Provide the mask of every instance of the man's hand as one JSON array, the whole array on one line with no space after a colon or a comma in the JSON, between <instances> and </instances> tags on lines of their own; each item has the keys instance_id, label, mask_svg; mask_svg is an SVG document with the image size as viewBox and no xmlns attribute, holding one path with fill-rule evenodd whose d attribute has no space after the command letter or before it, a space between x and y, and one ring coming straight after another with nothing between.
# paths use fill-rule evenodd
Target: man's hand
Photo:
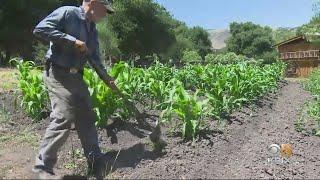
<instances>
[{"instance_id":1,"label":"man's hand","mask_svg":"<svg viewBox=\"0 0 320 180\"><path fill-rule=\"evenodd\" d=\"M88 49L85 43L85 42L78 40L76 40L75 43L75 47L78 53L80 54L84 54L88 52Z\"/></svg>"},{"instance_id":2,"label":"man's hand","mask_svg":"<svg viewBox=\"0 0 320 180\"><path fill-rule=\"evenodd\" d=\"M108 84L109 88L110 88L116 91L119 91L118 87L116 86L115 81L112 77L108 76Z\"/></svg>"}]
</instances>

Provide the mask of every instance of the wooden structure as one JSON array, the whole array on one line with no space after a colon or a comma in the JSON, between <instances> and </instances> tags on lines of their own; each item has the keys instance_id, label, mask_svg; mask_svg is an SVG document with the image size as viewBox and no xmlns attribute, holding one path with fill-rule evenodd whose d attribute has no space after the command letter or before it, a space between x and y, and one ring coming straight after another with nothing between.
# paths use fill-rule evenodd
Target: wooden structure
<instances>
[{"instance_id":1,"label":"wooden structure","mask_svg":"<svg viewBox=\"0 0 320 180\"><path fill-rule=\"evenodd\" d=\"M275 45L275 47L277 47L279 54L279 58L284 61L287 62L288 66L286 73L287 77L308 77L308 76L312 71L314 69L318 67L320 60L320 47L314 45L309 42L305 37L306 36L298 36L288 40Z\"/></svg>"}]
</instances>

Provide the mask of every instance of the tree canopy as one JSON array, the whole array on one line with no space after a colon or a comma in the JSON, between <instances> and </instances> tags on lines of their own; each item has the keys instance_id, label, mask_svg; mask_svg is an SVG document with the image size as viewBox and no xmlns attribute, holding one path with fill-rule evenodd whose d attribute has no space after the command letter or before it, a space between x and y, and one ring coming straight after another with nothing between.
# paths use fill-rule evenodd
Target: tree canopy
<instances>
[{"instance_id":1,"label":"tree canopy","mask_svg":"<svg viewBox=\"0 0 320 180\"><path fill-rule=\"evenodd\" d=\"M296 28L278 28L273 31L273 37L275 41L276 44L287 40L296 36L297 30Z\"/></svg>"},{"instance_id":2,"label":"tree canopy","mask_svg":"<svg viewBox=\"0 0 320 180\"><path fill-rule=\"evenodd\" d=\"M302 34L306 36L308 40L312 41L311 42L320 46L320 2L319 0L314 3L314 7L313 9L315 13L310 22L304 25L299 28L297 33L300 34Z\"/></svg>"},{"instance_id":3,"label":"tree canopy","mask_svg":"<svg viewBox=\"0 0 320 180\"><path fill-rule=\"evenodd\" d=\"M166 9L153 0L117 0L112 3L117 12L107 17L105 21L98 23L97 27L99 32L100 48L104 58L110 57L121 58L124 60L139 57L143 58L152 56L157 53L161 60L168 60L172 58L173 62L181 60L185 51L196 51L203 59L211 50L211 42L209 39L209 34L202 27L196 27L188 28L186 24L175 19L172 16ZM65 5L79 5L83 0L12 0L8 1L0 1L0 22L2 26L0 30L0 60L8 59L14 55L29 59L36 57L42 57L45 46L39 44L32 34L33 29L38 22L56 8ZM5 52L6 58L1 56L1 52ZM34 51L41 51L41 56Z\"/></svg>"},{"instance_id":4,"label":"tree canopy","mask_svg":"<svg viewBox=\"0 0 320 180\"><path fill-rule=\"evenodd\" d=\"M148 55L152 55L154 53L159 54L165 52L175 41L174 35L169 23L163 18L163 14L166 14L167 12L157 4L150 0L119 0L114 2L114 8L116 9L116 13L108 18L108 22L109 26L112 30L116 36L118 40L118 44L119 48L125 57L129 58L136 55L144 56Z\"/></svg>"},{"instance_id":5,"label":"tree canopy","mask_svg":"<svg viewBox=\"0 0 320 180\"><path fill-rule=\"evenodd\" d=\"M110 16L107 22L118 40L119 49L126 58L136 55L145 56L150 56L153 54L157 54L164 59L170 59L179 60L183 57L183 52L187 50L196 50L203 58L207 53L211 52L211 43L208 32L200 27L189 28L184 23L174 19L170 13L163 7L152 0L117 0L114 4L116 11L115 15Z\"/></svg>"},{"instance_id":6,"label":"tree canopy","mask_svg":"<svg viewBox=\"0 0 320 180\"><path fill-rule=\"evenodd\" d=\"M264 56L264 54L270 52L274 51L273 47L272 47L275 43L275 42L272 36L272 29L269 27L263 27L259 25L254 24L250 22L242 23L238 23L234 22L230 24L230 28L231 36L227 41L227 47L228 51L233 52L237 54L244 55L248 57L260 58Z\"/></svg>"},{"instance_id":7,"label":"tree canopy","mask_svg":"<svg viewBox=\"0 0 320 180\"><path fill-rule=\"evenodd\" d=\"M0 31L0 49L6 53L6 57L0 57L0 65L2 61L6 61L2 63L7 63L11 55L18 55L24 58L32 58L32 55L34 40L32 33L34 26L44 17L55 8L59 6L66 5L72 5L77 4L77 0L17 0L7 0L3 1L0 1L0 22L1 26Z\"/></svg>"}]
</instances>

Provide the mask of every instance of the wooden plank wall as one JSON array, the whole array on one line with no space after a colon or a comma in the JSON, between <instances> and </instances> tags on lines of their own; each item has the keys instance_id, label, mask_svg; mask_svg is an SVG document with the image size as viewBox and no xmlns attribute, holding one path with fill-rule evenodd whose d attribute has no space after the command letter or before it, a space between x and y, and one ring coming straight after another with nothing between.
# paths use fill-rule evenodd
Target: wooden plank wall
<instances>
[{"instance_id":1,"label":"wooden plank wall","mask_svg":"<svg viewBox=\"0 0 320 180\"><path fill-rule=\"evenodd\" d=\"M302 77L305 78L309 76L314 69L318 67L318 60L301 60L297 61L293 61L289 63L295 63L297 67L296 72L298 77Z\"/></svg>"}]
</instances>

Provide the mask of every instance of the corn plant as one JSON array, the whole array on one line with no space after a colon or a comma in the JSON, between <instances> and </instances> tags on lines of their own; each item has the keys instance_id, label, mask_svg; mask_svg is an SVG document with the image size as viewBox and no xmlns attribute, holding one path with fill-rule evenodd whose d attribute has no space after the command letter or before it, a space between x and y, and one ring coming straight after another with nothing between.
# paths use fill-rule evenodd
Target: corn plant
<instances>
[{"instance_id":1,"label":"corn plant","mask_svg":"<svg viewBox=\"0 0 320 180\"><path fill-rule=\"evenodd\" d=\"M117 116L122 118L125 119L129 117L130 113L129 111L123 103L123 102L111 89L107 87L94 71L90 69L85 69L84 74L84 79L87 84L88 84L89 88L89 92L92 99L93 104L95 113L96 113L96 126L104 127L107 124L107 120L113 116Z\"/></svg>"},{"instance_id":2,"label":"corn plant","mask_svg":"<svg viewBox=\"0 0 320 180\"><path fill-rule=\"evenodd\" d=\"M202 101L198 101L197 93L196 93L192 96L187 93L182 87L183 86L179 86L176 90L176 96L175 102L172 107L173 107L173 112L175 112L182 121L183 122L182 133L182 134L184 138L189 139L196 137L198 134L200 130L200 125L203 120L204 120L205 114L204 116L207 100Z\"/></svg>"},{"instance_id":3,"label":"corn plant","mask_svg":"<svg viewBox=\"0 0 320 180\"><path fill-rule=\"evenodd\" d=\"M21 105L26 111L29 116L33 118L33 120L37 121L41 120L44 116L44 114L47 110L46 109L48 106L49 99L48 98L48 94L42 80L42 74L38 71L31 70L34 69L34 63L33 63L29 61L23 61L15 60L17 67L19 71L19 78L18 76L19 82L19 86L22 93Z\"/></svg>"},{"instance_id":4,"label":"corn plant","mask_svg":"<svg viewBox=\"0 0 320 180\"><path fill-rule=\"evenodd\" d=\"M194 93L194 95L190 95L183 87L180 82L176 81L176 86L172 89L168 98L166 102L168 106L162 113L162 118L165 118L170 121L175 113L181 121L182 125L181 132L182 130L182 136L186 139L190 139L195 138L198 134L200 130L200 126L206 116L205 115L206 105L208 101L206 100L200 101L198 97L198 92Z\"/></svg>"}]
</instances>

